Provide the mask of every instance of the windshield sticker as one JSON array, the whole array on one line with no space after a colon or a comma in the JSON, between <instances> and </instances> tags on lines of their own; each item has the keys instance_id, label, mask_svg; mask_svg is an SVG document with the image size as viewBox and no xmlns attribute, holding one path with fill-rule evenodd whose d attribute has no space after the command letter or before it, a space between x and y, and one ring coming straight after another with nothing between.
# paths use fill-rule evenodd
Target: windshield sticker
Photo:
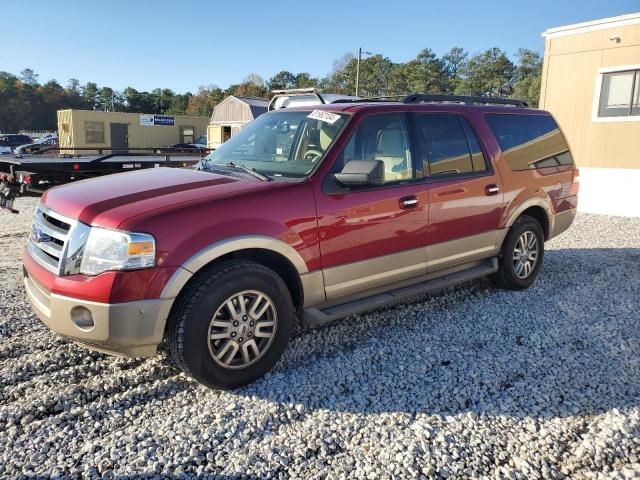
<instances>
[{"instance_id":1,"label":"windshield sticker","mask_svg":"<svg viewBox=\"0 0 640 480\"><path fill-rule=\"evenodd\" d=\"M308 115L308 119L309 118L322 121L328 123L332 125L340 119L340 115L330 112L318 110L314 110Z\"/></svg>"}]
</instances>

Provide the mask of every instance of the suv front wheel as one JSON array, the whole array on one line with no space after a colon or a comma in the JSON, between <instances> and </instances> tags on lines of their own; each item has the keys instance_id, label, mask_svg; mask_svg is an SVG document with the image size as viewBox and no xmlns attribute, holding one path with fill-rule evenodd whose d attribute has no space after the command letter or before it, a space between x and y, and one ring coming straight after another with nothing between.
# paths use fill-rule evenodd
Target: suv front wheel
<instances>
[{"instance_id":1,"label":"suv front wheel","mask_svg":"<svg viewBox=\"0 0 640 480\"><path fill-rule=\"evenodd\" d=\"M233 260L214 265L200 274L180 297L169 318L168 339L173 360L187 373L200 382L210 387L230 389L245 385L264 375L276 364L288 342L294 322L294 310L290 292L280 277L273 271L257 263L241 260Z\"/></svg>"},{"instance_id":2,"label":"suv front wheel","mask_svg":"<svg viewBox=\"0 0 640 480\"><path fill-rule=\"evenodd\" d=\"M538 276L544 255L544 237L542 229L537 220L527 215L522 215L514 222L505 239L499 257L499 270L490 276L491 281L497 286L512 290L521 290L530 286Z\"/></svg>"}]
</instances>

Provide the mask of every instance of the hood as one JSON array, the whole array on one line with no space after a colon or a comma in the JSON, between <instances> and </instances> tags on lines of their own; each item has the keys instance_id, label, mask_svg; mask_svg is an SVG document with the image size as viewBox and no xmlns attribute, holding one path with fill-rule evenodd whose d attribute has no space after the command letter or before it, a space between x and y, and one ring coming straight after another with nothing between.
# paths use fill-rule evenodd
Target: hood
<instances>
[{"instance_id":1,"label":"hood","mask_svg":"<svg viewBox=\"0 0 640 480\"><path fill-rule=\"evenodd\" d=\"M42 197L41 202L50 209L71 218L77 219L87 224L101 226L108 228L116 228L126 220L138 215L180 203L211 199L215 197L234 195L244 191L263 188L268 183L255 179L240 179L196 170L175 168L153 168L112 175L72 183L48 190Z\"/></svg>"}]
</instances>

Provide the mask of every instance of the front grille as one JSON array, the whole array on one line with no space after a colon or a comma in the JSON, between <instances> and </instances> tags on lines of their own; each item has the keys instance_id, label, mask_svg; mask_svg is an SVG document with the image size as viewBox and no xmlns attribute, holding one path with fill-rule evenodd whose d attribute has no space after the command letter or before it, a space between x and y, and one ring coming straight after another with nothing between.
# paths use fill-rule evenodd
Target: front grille
<instances>
[{"instance_id":1,"label":"front grille","mask_svg":"<svg viewBox=\"0 0 640 480\"><path fill-rule=\"evenodd\" d=\"M34 259L42 266L56 275L60 275L61 267L72 228L75 225L76 221L54 212L41 205L37 209L28 242L28 248Z\"/></svg>"}]
</instances>

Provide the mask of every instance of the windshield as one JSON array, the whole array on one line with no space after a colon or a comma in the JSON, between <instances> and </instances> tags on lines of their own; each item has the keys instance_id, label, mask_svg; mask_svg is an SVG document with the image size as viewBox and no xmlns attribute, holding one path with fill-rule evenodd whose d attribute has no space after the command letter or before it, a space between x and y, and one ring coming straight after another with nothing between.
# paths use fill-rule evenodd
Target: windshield
<instances>
[{"instance_id":1,"label":"windshield","mask_svg":"<svg viewBox=\"0 0 640 480\"><path fill-rule=\"evenodd\" d=\"M287 112L275 112L264 114L233 136L205 159L202 163L202 168L206 169L215 164L220 165L234 164L243 166L271 176L280 177L303 177L308 175L320 161L346 122L348 115L322 111L291 111Z\"/></svg>"}]
</instances>

